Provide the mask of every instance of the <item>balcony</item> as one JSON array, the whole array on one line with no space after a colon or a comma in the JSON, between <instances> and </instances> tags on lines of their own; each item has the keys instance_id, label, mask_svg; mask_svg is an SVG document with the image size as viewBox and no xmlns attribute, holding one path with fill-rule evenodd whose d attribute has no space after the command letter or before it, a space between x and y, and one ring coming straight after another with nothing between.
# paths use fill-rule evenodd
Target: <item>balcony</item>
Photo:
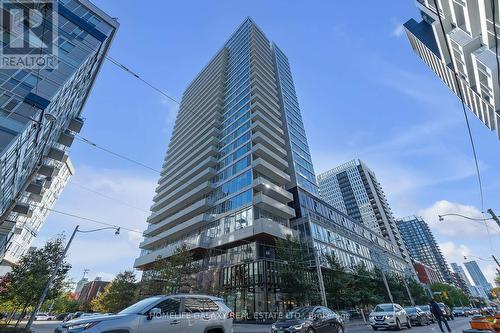
<instances>
[{"instance_id":1,"label":"balcony","mask_svg":"<svg viewBox=\"0 0 500 333\"><path fill-rule=\"evenodd\" d=\"M256 144L261 144L269 149L282 158L286 158L287 154L286 150L282 148L285 144L284 140L280 137L274 134L270 137L262 131L258 131L252 135L252 141Z\"/></svg>"},{"instance_id":2,"label":"balcony","mask_svg":"<svg viewBox=\"0 0 500 333\"><path fill-rule=\"evenodd\" d=\"M161 258L167 258L173 255L178 248L184 245L190 250L199 249L206 249L210 247L210 242L211 241L200 235L190 240L183 243L177 244L170 244L163 248L154 251L148 254L142 256L136 259L134 263L134 268L141 268L158 260Z\"/></svg>"},{"instance_id":3,"label":"balcony","mask_svg":"<svg viewBox=\"0 0 500 333\"><path fill-rule=\"evenodd\" d=\"M198 201L190 205L171 216L170 216L163 220L163 216L157 213L153 213L147 220L148 223L157 223L161 221L161 224L167 226L174 226L179 224L201 213L206 211L211 205L208 199L204 197L204 199Z\"/></svg>"},{"instance_id":4,"label":"balcony","mask_svg":"<svg viewBox=\"0 0 500 333\"><path fill-rule=\"evenodd\" d=\"M177 187L175 191L171 190L172 186L170 186L157 193L153 199L156 203L151 207L153 208L165 200L174 200L197 186L202 182L210 180L215 174L215 170L213 168L209 168L199 173L195 176L184 182L181 186ZM173 185L177 183L179 184L182 182L177 182L170 184Z\"/></svg>"},{"instance_id":5,"label":"balcony","mask_svg":"<svg viewBox=\"0 0 500 333\"><path fill-rule=\"evenodd\" d=\"M284 185L290 182L290 176L281 170L277 168L270 163L261 158L258 158L253 161L252 165L254 169L279 185Z\"/></svg>"},{"instance_id":6,"label":"balcony","mask_svg":"<svg viewBox=\"0 0 500 333\"><path fill-rule=\"evenodd\" d=\"M162 173L162 177L169 177L174 174L178 174L180 170L184 170L188 169L190 165L196 164L206 158L217 155L218 151L216 147L217 139L212 137L209 143L211 145L207 147L201 147L193 151L189 155L185 156L178 160L168 161L166 166ZM192 148L190 147L185 149L188 150Z\"/></svg>"},{"instance_id":7,"label":"balcony","mask_svg":"<svg viewBox=\"0 0 500 333\"><path fill-rule=\"evenodd\" d=\"M256 206L273 214L284 218L286 219L290 219L295 217L295 210L292 208L266 195L261 192L254 195L253 204Z\"/></svg>"},{"instance_id":8,"label":"balcony","mask_svg":"<svg viewBox=\"0 0 500 333\"><path fill-rule=\"evenodd\" d=\"M70 147L72 144L74 140L75 136L71 133L69 131L66 131L62 132L57 141L58 143L63 145L67 147Z\"/></svg>"},{"instance_id":9,"label":"balcony","mask_svg":"<svg viewBox=\"0 0 500 333\"><path fill-rule=\"evenodd\" d=\"M171 189L183 182L197 175L207 169L214 167L218 162L216 158L211 156L200 162L195 164L191 163L173 175L163 176L160 178L158 190L162 191L167 188Z\"/></svg>"},{"instance_id":10,"label":"balcony","mask_svg":"<svg viewBox=\"0 0 500 333\"><path fill-rule=\"evenodd\" d=\"M84 123L83 119L79 118L80 117L76 117L72 119L71 120L68 126L68 129L74 132L78 133L80 132L82 128Z\"/></svg>"},{"instance_id":11,"label":"balcony","mask_svg":"<svg viewBox=\"0 0 500 333\"><path fill-rule=\"evenodd\" d=\"M55 166L46 164L42 164L44 165L41 165L37 173L46 177L52 177L56 175L56 170Z\"/></svg>"},{"instance_id":12,"label":"balcony","mask_svg":"<svg viewBox=\"0 0 500 333\"><path fill-rule=\"evenodd\" d=\"M12 211L16 213L30 217L31 217L32 213L32 210L31 210L29 205L24 203L18 203L13 207Z\"/></svg>"},{"instance_id":13,"label":"balcony","mask_svg":"<svg viewBox=\"0 0 500 333\"><path fill-rule=\"evenodd\" d=\"M163 218L171 214L184 207L188 204L196 201L203 197L208 193L214 189L213 183L209 182L205 182L192 190L186 193L182 196L175 200L168 202L168 200L162 201L163 205L155 205L151 208L155 213L159 215L159 218Z\"/></svg>"},{"instance_id":14,"label":"balcony","mask_svg":"<svg viewBox=\"0 0 500 333\"><path fill-rule=\"evenodd\" d=\"M252 118L254 121L258 120L262 122L266 125L271 128L280 128L284 125L283 124L279 118L278 118L272 113L264 110L259 103L255 103L257 104L252 104Z\"/></svg>"},{"instance_id":15,"label":"balcony","mask_svg":"<svg viewBox=\"0 0 500 333\"><path fill-rule=\"evenodd\" d=\"M44 187L44 181L33 181L27 186L26 191L27 192L32 194L39 195L41 194Z\"/></svg>"},{"instance_id":16,"label":"balcony","mask_svg":"<svg viewBox=\"0 0 500 333\"><path fill-rule=\"evenodd\" d=\"M149 226L144 233L144 236L148 237L138 246L142 249L148 249L158 245L159 243L167 238L177 236L181 232L185 234L193 231L206 221L205 214L202 213L187 221L181 224L166 230L162 230L159 226L154 224Z\"/></svg>"},{"instance_id":17,"label":"balcony","mask_svg":"<svg viewBox=\"0 0 500 333\"><path fill-rule=\"evenodd\" d=\"M264 146L265 145L258 143L260 144L257 144L252 147L252 151L255 157L259 158L259 157L269 162L277 167L281 170L283 170L287 171L289 167L288 162L282 158L277 155L269 149Z\"/></svg>"},{"instance_id":18,"label":"balcony","mask_svg":"<svg viewBox=\"0 0 500 333\"><path fill-rule=\"evenodd\" d=\"M47 157L57 161L64 162L66 161L68 157L65 152L65 151L52 147L47 155Z\"/></svg>"},{"instance_id":19,"label":"balcony","mask_svg":"<svg viewBox=\"0 0 500 333\"><path fill-rule=\"evenodd\" d=\"M257 238L260 236L271 235L269 236L285 239L287 236L298 237L298 232L292 229L282 225L270 219L260 218L253 221L253 224L247 227L239 229L211 240L211 246L213 247L224 246L228 244L237 242L241 240L247 240L253 238Z\"/></svg>"},{"instance_id":20,"label":"balcony","mask_svg":"<svg viewBox=\"0 0 500 333\"><path fill-rule=\"evenodd\" d=\"M293 201L293 195L289 192L283 188L274 184L268 180L262 177L257 177L259 178L254 179L253 186L254 189L265 194L266 195L280 202L285 204L289 202Z\"/></svg>"}]
</instances>

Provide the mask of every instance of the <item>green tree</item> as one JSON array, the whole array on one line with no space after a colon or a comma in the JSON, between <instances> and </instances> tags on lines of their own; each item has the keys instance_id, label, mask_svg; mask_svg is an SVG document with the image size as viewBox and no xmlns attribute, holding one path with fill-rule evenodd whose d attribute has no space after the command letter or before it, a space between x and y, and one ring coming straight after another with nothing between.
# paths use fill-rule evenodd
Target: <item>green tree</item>
<instances>
[{"instance_id":1,"label":"green tree","mask_svg":"<svg viewBox=\"0 0 500 333\"><path fill-rule=\"evenodd\" d=\"M446 304L451 307L456 306L468 306L471 302L468 296L462 291L456 287L449 284L441 283L435 283L431 285L431 289L433 292L437 292L441 293L437 298Z\"/></svg>"},{"instance_id":2,"label":"green tree","mask_svg":"<svg viewBox=\"0 0 500 333\"><path fill-rule=\"evenodd\" d=\"M379 303L383 301L383 296L379 294L374 292L380 284L380 280L378 276L376 276L374 271L369 271L364 264L365 263L361 263L355 267L352 273L353 280L351 285L349 287L352 295L351 306L359 306L365 308L371 305Z\"/></svg>"},{"instance_id":3,"label":"green tree","mask_svg":"<svg viewBox=\"0 0 500 333\"><path fill-rule=\"evenodd\" d=\"M147 296L180 292L192 292L196 291L195 274L200 270L194 263L193 256L186 244L176 249L173 255L168 258L163 259L159 256L157 261L144 273L138 292L138 297L141 298Z\"/></svg>"},{"instance_id":4,"label":"green tree","mask_svg":"<svg viewBox=\"0 0 500 333\"><path fill-rule=\"evenodd\" d=\"M421 284L414 280L410 279L408 280L407 281L408 287L414 299L416 305L424 305L429 303L430 301L430 296L428 292Z\"/></svg>"},{"instance_id":5,"label":"green tree","mask_svg":"<svg viewBox=\"0 0 500 333\"><path fill-rule=\"evenodd\" d=\"M276 239L277 257L284 264L279 272L281 291L284 295L287 302L294 302L299 305L303 305L308 303L313 299L318 297L318 281L312 278L313 274L310 274L308 268L312 258L308 252L307 247L296 239L289 236L285 239Z\"/></svg>"},{"instance_id":6,"label":"green tree","mask_svg":"<svg viewBox=\"0 0 500 333\"><path fill-rule=\"evenodd\" d=\"M31 250L20 258L18 265L12 267L12 271L6 274L4 278L0 281L0 299L4 301L9 301L24 313L29 308L34 306L47 283L50 275L55 268L58 261L63 253L65 246L63 236L56 239L48 241L42 248ZM56 277L47 295L46 300L51 300L57 298L64 289L66 277L71 265L64 261L57 272Z\"/></svg>"},{"instance_id":7,"label":"green tree","mask_svg":"<svg viewBox=\"0 0 500 333\"><path fill-rule=\"evenodd\" d=\"M353 282L353 276L347 273L346 269L340 262L334 254L325 256L328 268L323 270L325 285L325 289L327 296L328 304L332 304L337 309L342 309L351 304L351 293L349 287Z\"/></svg>"},{"instance_id":8,"label":"green tree","mask_svg":"<svg viewBox=\"0 0 500 333\"><path fill-rule=\"evenodd\" d=\"M137 286L135 273L132 270L119 273L112 281L110 284L105 287L104 291L93 300L90 305L92 310L98 312L105 312L117 313L133 303L135 299L135 294Z\"/></svg>"},{"instance_id":9,"label":"green tree","mask_svg":"<svg viewBox=\"0 0 500 333\"><path fill-rule=\"evenodd\" d=\"M44 312L49 312L49 308L52 313L69 313L79 311L80 303L75 299L74 294L68 291L66 291L61 293L58 297L52 300L45 301L40 310Z\"/></svg>"}]
</instances>

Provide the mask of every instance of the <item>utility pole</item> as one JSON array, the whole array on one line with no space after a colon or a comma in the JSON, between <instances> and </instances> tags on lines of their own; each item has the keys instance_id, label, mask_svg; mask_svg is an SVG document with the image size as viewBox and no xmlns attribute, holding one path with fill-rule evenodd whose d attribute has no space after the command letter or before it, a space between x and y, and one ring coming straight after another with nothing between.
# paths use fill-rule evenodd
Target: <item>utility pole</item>
<instances>
[{"instance_id":1,"label":"utility pole","mask_svg":"<svg viewBox=\"0 0 500 333\"><path fill-rule=\"evenodd\" d=\"M78 233L79 226L77 225L74 230L62 254L58 260L46 285L38 301L29 318L28 322L25 327L26 331L29 331L32 324L35 318L35 317L44 301L47 295L49 290L55 279L64 259L77 231Z\"/></svg>"},{"instance_id":2,"label":"utility pole","mask_svg":"<svg viewBox=\"0 0 500 333\"><path fill-rule=\"evenodd\" d=\"M495 261L498 267L497 270L497 271L500 275L500 264L496 257L493 255L492 256L493 260Z\"/></svg>"},{"instance_id":3,"label":"utility pole","mask_svg":"<svg viewBox=\"0 0 500 333\"><path fill-rule=\"evenodd\" d=\"M500 228L500 220L498 216L496 215L492 209L488 209L487 212L491 215L493 219L497 224Z\"/></svg>"},{"instance_id":4,"label":"utility pole","mask_svg":"<svg viewBox=\"0 0 500 333\"><path fill-rule=\"evenodd\" d=\"M381 268L382 278L383 276L383 281L387 291L388 295L390 299L391 303L394 303L392 294L389 287L384 270L382 269Z\"/></svg>"},{"instance_id":5,"label":"utility pole","mask_svg":"<svg viewBox=\"0 0 500 333\"><path fill-rule=\"evenodd\" d=\"M415 302L413 298L409 288L406 280L404 276L403 278L403 282L404 284L408 295L412 306L415 306Z\"/></svg>"},{"instance_id":6,"label":"utility pole","mask_svg":"<svg viewBox=\"0 0 500 333\"><path fill-rule=\"evenodd\" d=\"M313 250L318 280L320 292L322 303L323 306L327 307L327 301L324 283L319 257L318 252L317 254L317 249L313 248Z\"/></svg>"}]
</instances>

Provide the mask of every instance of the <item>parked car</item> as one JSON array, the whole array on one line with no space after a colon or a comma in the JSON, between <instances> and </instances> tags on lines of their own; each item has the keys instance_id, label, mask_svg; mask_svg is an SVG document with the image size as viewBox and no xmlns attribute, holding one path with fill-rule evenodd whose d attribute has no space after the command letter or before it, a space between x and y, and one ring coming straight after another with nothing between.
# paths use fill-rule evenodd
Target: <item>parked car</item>
<instances>
[{"instance_id":1,"label":"parked car","mask_svg":"<svg viewBox=\"0 0 500 333\"><path fill-rule=\"evenodd\" d=\"M60 313L62 314L58 314L56 317L56 320L61 321L62 321L67 317L68 313Z\"/></svg>"},{"instance_id":2,"label":"parked car","mask_svg":"<svg viewBox=\"0 0 500 333\"><path fill-rule=\"evenodd\" d=\"M430 310L430 305L417 305L417 307L421 309L424 313L425 312L428 317L430 322L433 323L437 322L436 321L436 319Z\"/></svg>"},{"instance_id":3,"label":"parked car","mask_svg":"<svg viewBox=\"0 0 500 333\"><path fill-rule=\"evenodd\" d=\"M233 328L233 314L220 298L203 295L173 295L169 296L154 296L142 300L114 315L94 315L68 321L55 329L55 333L70 333L84 331L88 333L96 333L106 331L136 333L164 333L167 329L168 333L231 333Z\"/></svg>"},{"instance_id":4,"label":"parked car","mask_svg":"<svg viewBox=\"0 0 500 333\"><path fill-rule=\"evenodd\" d=\"M404 309L408 316L412 325L420 325L418 326L430 325L431 321L426 313L423 311L418 307L405 307Z\"/></svg>"},{"instance_id":5,"label":"parked car","mask_svg":"<svg viewBox=\"0 0 500 333\"><path fill-rule=\"evenodd\" d=\"M453 315L453 316L457 317L464 316L462 317L466 317L468 316L465 309L462 307L453 307L452 311Z\"/></svg>"},{"instance_id":6,"label":"parked car","mask_svg":"<svg viewBox=\"0 0 500 333\"><path fill-rule=\"evenodd\" d=\"M35 317L35 320L38 321L47 321L56 320L56 317L47 313L37 313Z\"/></svg>"},{"instance_id":7,"label":"parked car","mask_svg":"<svg viewBox=\"0 0 500 333\"><path fill-rule=\"evenodd\" d=\"M344 333L345 331L341 316L326 307L318 306L306 306L297 308L287 313L283 319L281 319L272 325L271 329L271 333L293 332L338 333Z\"/></svg>"},{"instance_id":8,"label":"parked car","mask_svg":"<svg viewBox=\"0 0 500 333\"><path fill-rule=\"evenodd\" d=\"M449 307L443 303L438 303L439 306L442 312L444 317L448 320L454 320L455 318L455 317Z\"/></svg>"},{"instance_id":9,"label":"parked car","mask_svg":"<svg viewBox=\"0 0 500 333\"><path fill-rule=\"evenodd\" d=\"M380 328L394 328L400 331L403 326L406 326L408 329L412 327L410 319L405 310L398 304L391 303L387 304L380 304L376 306L369 316L370 324L373 330L377 330Z\"/></svg>"}]
</instances>

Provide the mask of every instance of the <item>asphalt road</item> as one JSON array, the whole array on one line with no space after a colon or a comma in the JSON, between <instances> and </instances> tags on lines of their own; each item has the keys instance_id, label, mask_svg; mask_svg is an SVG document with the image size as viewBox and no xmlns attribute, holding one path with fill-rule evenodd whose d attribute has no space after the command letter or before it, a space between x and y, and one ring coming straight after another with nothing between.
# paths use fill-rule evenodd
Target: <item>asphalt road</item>
<instances>
[{"instance_id":1,"label":"asphalt road","mask_svg":"<svg viewBox=\"0 0 500 333\"><path fill-rule=\"evenodd\" d=\"M456 319L448 322L453 333L462 333L466 329L470 328L469 322L470 318L456 318ZM418 327L420 326L415 326L410 329L404 329L400 332L415 333L437 333L441 332L437 323L436 324L432 324L428 326ZM354 327L346 329L346 333L356 333L375 332L369 327L365 327L362 326L358 327ZM385 330L380 330L376 332L383 332ZM446 327L443 327L445 330L446 332Z\"/></svg>"},{"instance_id":2,"label":"asphalt road","mask_svg":"<svg viewBox=\"0 0 500 333\"><path fill-rule=\"evenodd\" d=\"M234 328L234 333L270 333L270 326L258 325L246 325L236 324ZM60 324L60 322L48 321L39 321L34 323L33 328L33 333L53 333L56 326ZM469 318L458 318L449 322L449 323L453 333L462 333L464 329L470 328L469 323ZM400 332L415 333L439 333L440 331L437 324L431 324L430 326L414 327L411 329L404 329ZM368 326L358 326L356 327L349 327L346 329L346 333L360 333L375 332ZM384 330L380 330L377 332L384 332Z\"/></svg>"}]
</instances>

